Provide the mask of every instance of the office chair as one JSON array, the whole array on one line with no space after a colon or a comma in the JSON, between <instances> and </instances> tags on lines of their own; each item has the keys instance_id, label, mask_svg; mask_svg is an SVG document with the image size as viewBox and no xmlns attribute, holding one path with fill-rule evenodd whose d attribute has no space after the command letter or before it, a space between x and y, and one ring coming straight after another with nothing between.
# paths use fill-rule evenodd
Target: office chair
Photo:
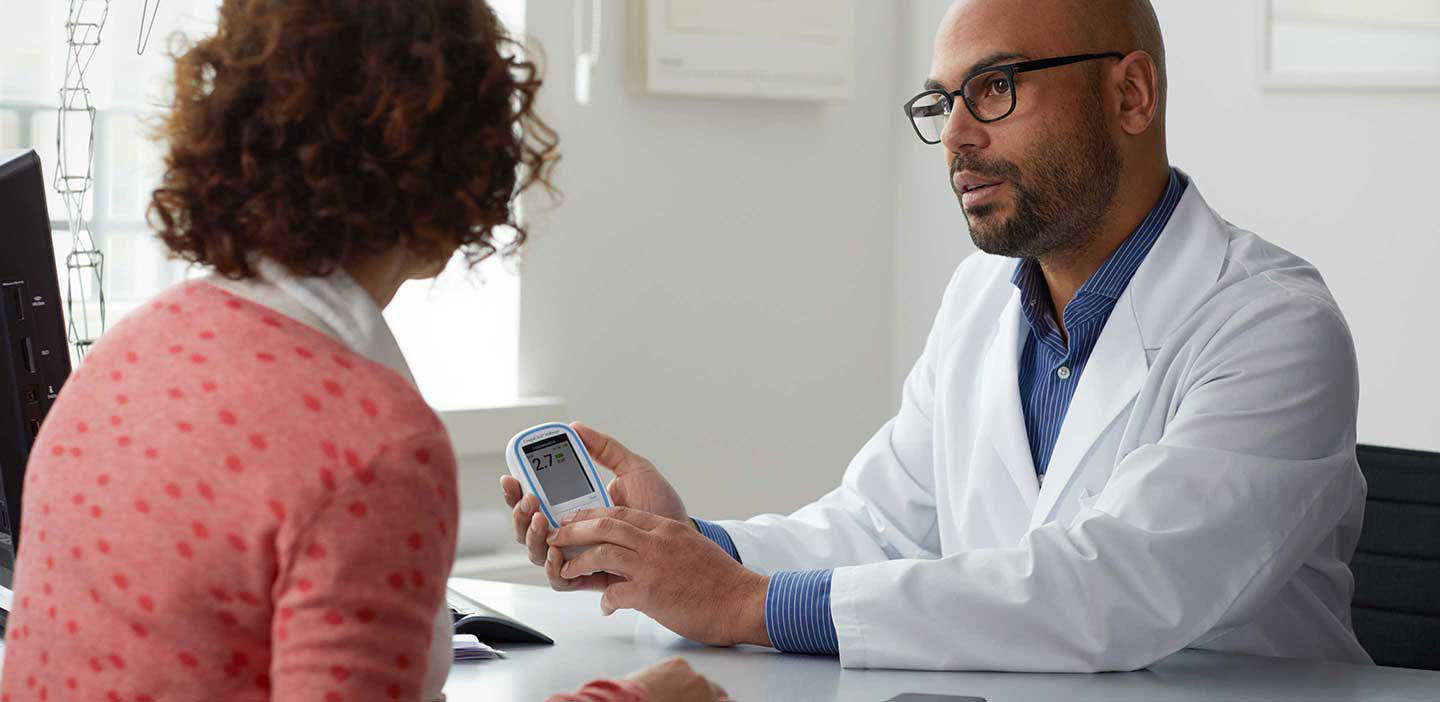
<instances>
[{"instance_id":1,"label":"office chair","mask_svg":"<svg viewBox=\"0 0 1440 702\"><path fill-rule=\"evenodd\" d=\"M1356 580L1352 608L1353 625L1359 641L1379 665L1440 670L1440 454L1363 445L1357 447L1357 456L1368 487L1363 529L1351 567Z\"/></svg>"}]
</instances>

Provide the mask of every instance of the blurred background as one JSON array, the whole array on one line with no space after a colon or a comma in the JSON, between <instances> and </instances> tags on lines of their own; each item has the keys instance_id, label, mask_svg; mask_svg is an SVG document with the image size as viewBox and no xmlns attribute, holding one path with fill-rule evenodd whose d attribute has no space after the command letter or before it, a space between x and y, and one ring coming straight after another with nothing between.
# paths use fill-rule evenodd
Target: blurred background
<instances>
[{"instance_id":1,"label":"blurred background","mask_svg":"<svg viewBox=\"0 0 1440 702\"><path fill-rule=\"evenodd\" d=\"M582 419L650 457L677 485L695 516L726 518L793 509L835 487L851 455L895 410L900 382L917 356L951 271L974 248L947 180L944 151L917 141L899 107L922 87L945 0L852 1L804 0L580 0L491 2L547 66L541 113L561 133L560 204L533 192L521 204L532 237L518 266L491 261L472 274L456 266L434 283L411 283L387 312L428 399L443 411L461 456L465 531L457 574L529 581L535 577L510 542L496 482L505 469L499 452L513 431L547 419ZM1440 344L1432 313L1440 224L1422 209L1440 185L1440 4L1431 0L1155 0L1168 48L1170 156L1222 215L1318 265L1355 332L1362 381L1361 442L1440 451L1440 383L1429 352ZM216 0L162 0L145 54L135 53L146 2L114 0L101 46L87 74L97 107L92 228L106 259L105 291L111 323L144 299L194 272L166 259L144 224L144 209L158 176L159 146L146 140L146 125L164 102L172 37L213 27ZM0 149L33 147L53 165L56 93L63 76L65 1L0 0ZM61 254L71 245L58 199L50 209Z\"/></svg>"}]
</instances>

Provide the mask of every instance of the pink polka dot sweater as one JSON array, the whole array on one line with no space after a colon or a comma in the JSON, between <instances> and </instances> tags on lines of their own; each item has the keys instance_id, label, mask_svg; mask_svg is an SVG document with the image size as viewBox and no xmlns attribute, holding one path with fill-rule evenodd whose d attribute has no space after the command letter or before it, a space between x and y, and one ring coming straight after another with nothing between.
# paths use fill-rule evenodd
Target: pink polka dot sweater
<instances>
[{"instance_id":1,"label":"pink polka dot sweater","mask_svg":"<svg viewBox=\"0 0 1440 702\"><path fill-rule=\"evenodd\" d=\"M419 698L427 648L454 552L457 511L455 460L441 422L405 379L307 326L202 282L175 287L110 330L68 382L42 428L28 465L13 612L7 637L2 697L6 700L304 700L328 702Z\"/></svg>"}]
</instances>

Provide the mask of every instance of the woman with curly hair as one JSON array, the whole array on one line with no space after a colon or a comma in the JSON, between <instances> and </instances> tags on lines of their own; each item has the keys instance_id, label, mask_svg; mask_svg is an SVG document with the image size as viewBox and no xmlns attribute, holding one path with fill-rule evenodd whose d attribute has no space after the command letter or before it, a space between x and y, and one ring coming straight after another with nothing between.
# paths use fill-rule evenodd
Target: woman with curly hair
<instances>
[{"instance_id":1,"label":"woman with curly hair","mask_svg":"<svg viewBox=\"0 0 1440 702\"><path fill-rule=\"evenodd\" d=\"M66 385L39 435L25 481L27 512L8 633L3 699L181 700L435 700L449 668L451 623L442 597L455 549L458 513L455 458L441 421L422 399L380 312L405 280L435 276L459 250L474 261L519 245L525 238L511 208L517 193L536 183L547 188L557 137L532 111L541 78L482 0L224 0L216 32L177 56L174 104L162 129L169 146L163 183L154 193L150 214L162 240L176 256L212 269L211 277L176 285L109 331ZM714 699L723 693L681 663L671 662L622 681L598 681L564 700ZM502 226L519 233L502 245L493 233Z\"/></svg>"}]
</instances>

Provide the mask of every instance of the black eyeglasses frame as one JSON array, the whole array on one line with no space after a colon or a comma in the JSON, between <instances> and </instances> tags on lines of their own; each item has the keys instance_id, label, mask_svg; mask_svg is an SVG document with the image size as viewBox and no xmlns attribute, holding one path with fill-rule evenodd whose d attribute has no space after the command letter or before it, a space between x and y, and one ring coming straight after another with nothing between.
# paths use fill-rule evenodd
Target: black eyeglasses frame
<instances>
[{"instance_id":1,"label":"black eyeglasses frame","mask_svg":"<svg viewBox=\"0 0 1440 702\"><path fill-rule=\"evenodd\" d=\"M965 104L968 112L979 122L988 124L999 121L1011 115L1017 107L1018 98L1013 88L1015 75L1088 61L1109 58L1123 59L1127 55L1117 52L1105 52L1072 55L983 67L969 74L960 83L962 89L954 91L931 89L923 91L904 104L902 110L914 130L923 143L934 145L940 143L939 139L931 141L925 137L915 120L912 110L914 104L927 96L938 95L948 105L945 110L946 115L953 115L954 102L957 97ZM978 76L998 71L1005 73L1012 86L1010 107L1003 115L990 119L981 118L975 111L975 107L970 100L963 95L965 85Z\"/></svg>"}]
</instances>

